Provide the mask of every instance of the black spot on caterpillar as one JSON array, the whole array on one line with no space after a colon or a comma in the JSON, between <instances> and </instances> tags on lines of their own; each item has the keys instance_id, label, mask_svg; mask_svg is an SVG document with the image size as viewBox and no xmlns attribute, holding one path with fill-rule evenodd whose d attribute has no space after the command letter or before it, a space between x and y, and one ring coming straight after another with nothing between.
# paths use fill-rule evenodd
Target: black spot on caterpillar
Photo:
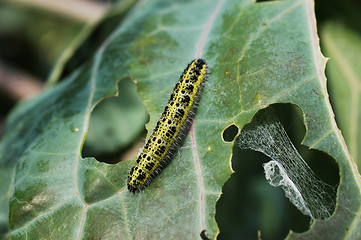
<instances>
[{"instance_id":1,"label":"black spot on caterpillar","mask_svg":"<svg viewBox=\"0 0 361 240\"><path fill-rule=\"evenodd\" d=\"M184 71L174 89L169 101L165 107L164 111L153 132L146 141L144 148L137 158L135 166L130 171L127 182L129 191L133 193L138 192L151 183L152 179L157 176L170 160L176 149L177 144L184 140L184 132L188 131L189 124L195 113L196 107L200 99L200 94L205 82L207 75L207 65L205 61L201 59L196 59L191 62Z\"/></svg>"}]
</instances>

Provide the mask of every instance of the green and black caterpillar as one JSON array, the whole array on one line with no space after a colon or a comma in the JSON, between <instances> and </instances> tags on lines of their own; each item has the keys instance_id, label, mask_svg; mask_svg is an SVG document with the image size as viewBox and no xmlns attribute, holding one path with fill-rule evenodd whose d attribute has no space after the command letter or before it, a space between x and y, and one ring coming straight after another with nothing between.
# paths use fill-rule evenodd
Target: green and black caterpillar
<instances>
[{"instance_id":1,"label":"green and black caterpillar","mask_svg":"<svg viewBox=\"0 0 361 240\"><path fill-rule=\"evenodd\" d=\"M207 75L207 65L205 61L201 59L196 59L191 62L184 71L174 89L160 119L157 123L152 133L146 141L144 148L137 158L135 166L131 168L128 178L128 190L133 193L138 192L145 187L150 184L153 178L158 175L161 170L171 158L176 149L176 145L183 140L184 133L188 131L189 125L194 115L198 103L200 99L200 94L204 85Z\"/></svg>"}]
</instances>

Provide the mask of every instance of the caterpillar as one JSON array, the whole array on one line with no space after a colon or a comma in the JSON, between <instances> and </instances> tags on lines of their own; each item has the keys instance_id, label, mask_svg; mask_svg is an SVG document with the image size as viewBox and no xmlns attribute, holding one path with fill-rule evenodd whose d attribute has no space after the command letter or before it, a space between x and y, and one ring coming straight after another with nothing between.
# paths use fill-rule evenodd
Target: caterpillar
<instances>
[{"instance_id":1,"label":"caterpillar","mask_svg":"<svg viewBox=\"0 0 361 240\"><path fill-rule=\"evenodd\" d=\"M183 141L186 131L188 131L190 123L195 114L196 107L200 99L200 94L204 85L207 75L207 63L202 59L197 59L189 63L180 78L173 91L161 117L149 138L147 139L142 151L139 155L134 166L130 169L127 182L128 190L133 193L138 192L150 184L153 178L157 176L170 160L176 149L177 145Z\"/></svg>"}]
</instances>

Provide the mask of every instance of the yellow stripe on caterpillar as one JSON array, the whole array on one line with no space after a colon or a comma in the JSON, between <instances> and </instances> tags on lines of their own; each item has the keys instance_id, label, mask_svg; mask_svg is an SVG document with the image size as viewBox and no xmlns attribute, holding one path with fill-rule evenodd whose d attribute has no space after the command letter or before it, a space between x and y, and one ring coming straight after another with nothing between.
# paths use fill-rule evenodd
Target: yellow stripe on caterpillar
<instances>
[{"instance_id":1,"label":"yellow stripe on caterpillar","mask_svg":"<svg viewBox=\"0 0 361 240\"><path fill-rule=\"evenodd\" d=\"M130 192L134 193L139 191L151 183L152 179L158 175L161 170L171 158L175 150L176 145L182 141L183 135L188 130L190 121L194 115L198 103L200 99L200 94L206 79L207 73L207 65L205 61L201 59L196 59L191 62L184 71L174 89L160 119L157 123L152 133L146 141L144 148L138 157L135 165L130 171L128 178L128 188Z\"/></svg>"}]
</instances>

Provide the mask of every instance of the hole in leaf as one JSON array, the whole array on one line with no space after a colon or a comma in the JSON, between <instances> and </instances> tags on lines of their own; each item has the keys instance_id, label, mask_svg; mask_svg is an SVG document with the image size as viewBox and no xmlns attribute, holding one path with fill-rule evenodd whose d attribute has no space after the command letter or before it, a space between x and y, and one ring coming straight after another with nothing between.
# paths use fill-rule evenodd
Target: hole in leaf
<instances>
[{"instance_id":1,"label":"hole in leaf","mask_svg":"<svg viewBox=\"0 0 361 240\"><path fill-rule=\"evenodd\" d=\"M206 230L202 230L202 232L200 234L201 239L204 240L211 240L207 237L206 232Z\"/></svg>"},{"instance_id":2,"label":"hole in leaf","mask_svg":"<svg viewBox=\"0 0 361 240\"><path fill-rule=\"evenodd\" d=\"M232 166L235 172L230 179L223 187L223 194L217 204L216 219L220 229L219 239L227 239L236 236L241 236L245 239L251 239L256 237L258 229L262 234L262 238L269 239L282 239L286 237L290 229L296 232L304 232L309 228L310 222L310 217L304 215L285 197L285 193L283 189L279 187L273 187L267 182L262 164L268 163L272 159L262 153L251 150L242 150L236 144L233 151ZM330 186L332 191L328 195L332 201L336 202L336 188L339 182L338 166L333 158L323 152L315 150L311 150L300 144L305 134L305 129L302 114L300 110L294 106L289 104L279 104L271 106L273 110L285 129L292 143L318 178ZM260 111L259 111L254 118L251 123L255 120ZM241 130L243 131L247 125Z\"/></svg>"},{"instance_id":3,"label":"hole in leaf","mask_svg":"<svg viewBox=\"0 0 361 240\"><path fill-rule=\"evenodd\" d=\"M223 132L222 136L224 141L226 142L230 142L234 141L235 137L239 134L239 128L234 124L232 124L226 128Z\"/></svg>"},{"instance_id":4,"label":"hole in leaf","mask_svg":"<svg viewBox=\"0 0 361 240\"><path fill-rule=\"evenodd\" d=\"M88 131L82 152L82 156L93 156L99 161L109 163L117 163L123 159L122 156L127 155L127 159L138 154L141 145L143 145L144 140L143 136L146 132L145 123L149 120L149 116L139 96L136 91L136 85L129 79L124 79L118 83L119 95L114 98L109 98L102 101L95 107L91 115Z\"/></svg>"}]
</instances>

